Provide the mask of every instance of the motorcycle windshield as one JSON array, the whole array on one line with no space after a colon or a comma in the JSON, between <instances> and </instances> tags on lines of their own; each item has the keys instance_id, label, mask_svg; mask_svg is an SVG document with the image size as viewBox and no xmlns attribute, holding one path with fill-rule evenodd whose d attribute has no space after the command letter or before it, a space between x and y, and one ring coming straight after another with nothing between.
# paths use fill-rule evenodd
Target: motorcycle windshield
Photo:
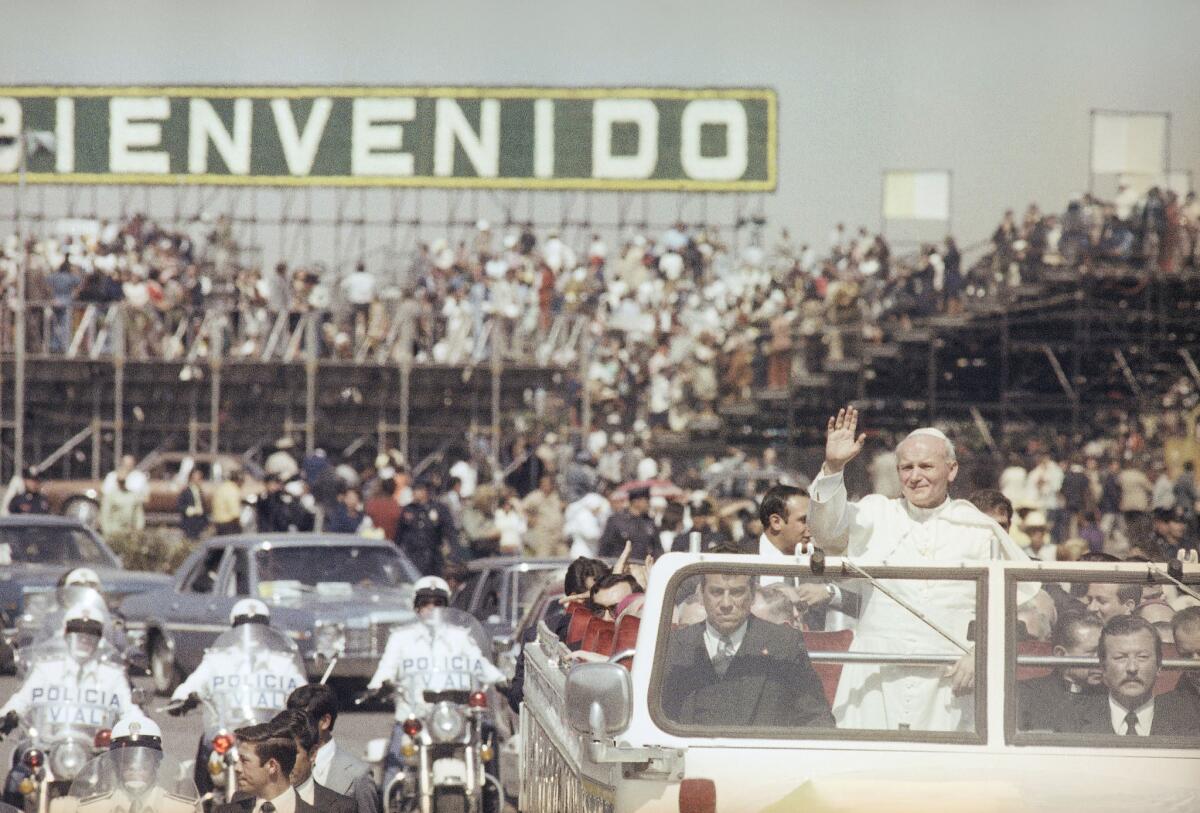
<instances>
[{"instance_id":1,"label":"motorcycle windshield","mask_svg":"<svg viewBox=\"0 0 1200 813\"><path fill-rule=\"evenodd\" d=\"M68 795L78 802L78 810L100 813L121 810L141 810L162 813L169 811L192 811L199 797L190 769L185 770L178 762L156 749L136 746L114 748L89 761L72 782Z\"/></svg>"},{"instance_id":2,"label":"motorcycle windshield","mask_svg":"<svg viewBox=\"0 0 1200 813\"><path fill-rule=\"evenodd\" d=\"M64 621L67 615L77 610L84 610L103 625L103 635L96 656L123 667L124 634L117 629L103 596L92 587L75 585L59 589L58 604L31 621L23 621L18 639L22 645L21 662L27 668L46 658L57 657L63 653Z\"/></svg>"},{"instance_id":3,"label":"motorcycle windshield","mask_svg":"<svg viewBox=\"0 0 1200 813\"><path fill-rule=\"evenodd\" d=\"M208 651L205 658L212 658L216 665L210 685L211 707L206 708L207 731L227 730L268 720L285 707L288 695L295 689L307 682L303 663L294 643L276 630L262 624L244 624L224 632Z\"/></svg>"},{"instance_id":4,"label":"motorcycle windshield","mask_svg":"<svg viewBox=\"0 0 1200 813\"><path fill-rule=\"evenodd\" d=\"M399 626L392 633L400 650L401 660L397 686L411 702L434 702L444 699L464 703L471 692L502 680L502 675L492 662L490 640L477 620L469 614L454 608L428 609L414 620Z\"/></svg>"}]
</instances>

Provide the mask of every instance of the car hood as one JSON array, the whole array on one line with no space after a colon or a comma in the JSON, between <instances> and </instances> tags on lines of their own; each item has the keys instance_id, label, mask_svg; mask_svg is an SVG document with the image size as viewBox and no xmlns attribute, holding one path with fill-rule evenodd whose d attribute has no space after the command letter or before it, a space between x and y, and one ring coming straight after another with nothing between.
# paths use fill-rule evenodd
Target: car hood
<instances>
[{"instance_id":1,"label":"car hood","mask_svg":"<svg viewBox=\"0 0 1200 813\"><path fill-rule=\"evenodd\" d=\"M398 588L355 588L350 593L340 592L335 594L315 592L287 592L273 596L268 603L273 607L309 611L321 620L347 620L368 617L373 620L402 620L413 616L412 603L413 597L411 585Z\"/></svg>"},{"instance_id":2,"label":"car hood","mask_svg":"<svg viewBox=\"0 0 1200 813\"><path fill-rule=\"evenodd\" d=\"M54 590L58 580L67 568L61 565L16 563L0 571L0 606L7 611L21 610L21 596L27 590ZM88 565L99 577L103 586L103 592L110 607L115 607L127 596L168 587L172 584L171 577L163 574L141 571L129 571L112 567Z\"/></svg>"}]
</instances>

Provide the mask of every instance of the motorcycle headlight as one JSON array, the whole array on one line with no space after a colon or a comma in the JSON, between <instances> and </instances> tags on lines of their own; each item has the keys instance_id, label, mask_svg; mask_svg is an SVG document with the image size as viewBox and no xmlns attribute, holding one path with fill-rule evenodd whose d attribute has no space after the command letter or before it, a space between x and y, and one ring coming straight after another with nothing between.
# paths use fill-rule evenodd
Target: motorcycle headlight
<instances>
[{"instance_id":1,"label":"motorcycle headlight","mask_svg":"<svg viewBox=\"0 0 1200 813\"><path fill-rule=\"evenodd\" d=\"M314 651L328 658L344 655L346 646L345 626L340 623L318 623L313 635Z\"/></svg>"},{"instance_id":2,"label":"motorcycle headlight","mask_svg":"<svg viewBox=\"0 0 1200 813\"><path fill-rule=\"evenodd\" d=\"M88 761L88 752L78 741L69 740L52 749L50 756L50 767L56 779L63 780L73 779Z\"/></svg>"},{"instance_id":3,"label":"motorcycle headlight","mask_svg":"<svg viewBox=\"0 0 1200 813\"><path fill-rule=\"evenodd\" d=\"M442 702L437 704L430 718L429 729L430 735L433 741L439 743L453 742L462 739L466 728L466 718L454 705L447 702Z\"/></svg>"}]
</instances>

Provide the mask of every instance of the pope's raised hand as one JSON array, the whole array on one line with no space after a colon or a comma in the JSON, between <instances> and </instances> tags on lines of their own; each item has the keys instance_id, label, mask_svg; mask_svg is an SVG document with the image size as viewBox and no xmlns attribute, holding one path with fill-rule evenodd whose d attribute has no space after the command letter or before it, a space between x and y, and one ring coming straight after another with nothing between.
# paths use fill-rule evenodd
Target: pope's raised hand
<instances>
[{"instance_id":1,"label":"pope's raised hand","mask_svg":"<svg viewBox=\"0 0 1200 813\"><path fill-rule=\"evenodd\" d=\"M835 473L841 471L845 465L860 453L865 443L865 434L856 435L858 416L857 410L852 405L839 410L838 415L828 420L824 468L827 473Z\"/></svg>"}]
</instances>

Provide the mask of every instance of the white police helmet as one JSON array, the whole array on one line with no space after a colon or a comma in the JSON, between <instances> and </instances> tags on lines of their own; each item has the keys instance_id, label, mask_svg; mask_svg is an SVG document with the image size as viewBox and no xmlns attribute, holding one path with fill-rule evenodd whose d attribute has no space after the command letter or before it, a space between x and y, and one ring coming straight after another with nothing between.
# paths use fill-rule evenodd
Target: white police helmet
<instances>
[{"instance_id":1,"label":"white police helmet","mask_svg":"<svg viewBox=\"0 0 1200 813\"><path fill-rule=\"evenodd\" d=\"M97 651L103 631L103 621L97 612L87 607L75 607L65 614L63 627L64 639L68 653L73 659L81 663L91 658Z\"/></svg>"},{"instance_id":2,"label":"white police helmet","mask_svg":"<svg viewBox=\"0 0 1200 813\"><path fill-rule=\"evenodd\" d=\"M230 624L232 628L248 623L269 624L270 618L270 611L266 604L256 599L242 599L235 604L230 613Z\"/></svg>"},{"instance_id":3,"label":"white police helmet","mask_svg":"<svg viewBox=\"0 0 1200 813\"><path fill-rule=\"evenodd\" d=\"M424 576L415 583L414 607L420 607L422 603L431 600L440 600L447 606L451 597L451 593L448 583L442 578L435 576Z\"/></svg>"},{"instance_id":4,"label":"white police helmet","mask_svg":"<svg viewBox=\"0 0 1200 813\"><path fill-rule=\"evenodd\" d=\"M84 567L72 569L64 578L63 583L63 587L74 586L85 586L100 589L102 585L99 576L94 570Z\"/></svg>"},{"instance_id":5,"label":"white police helmet","mask_svg":"<svg viewBox=\"0 0 1200 813\"><path fill-rule=\"evenodd\" d=\"M160 727L154 721L140 713L135 713L122 718L112 728L110 749L135 746L162 750L162 736Z\"/></svg>"}]
</instances>

